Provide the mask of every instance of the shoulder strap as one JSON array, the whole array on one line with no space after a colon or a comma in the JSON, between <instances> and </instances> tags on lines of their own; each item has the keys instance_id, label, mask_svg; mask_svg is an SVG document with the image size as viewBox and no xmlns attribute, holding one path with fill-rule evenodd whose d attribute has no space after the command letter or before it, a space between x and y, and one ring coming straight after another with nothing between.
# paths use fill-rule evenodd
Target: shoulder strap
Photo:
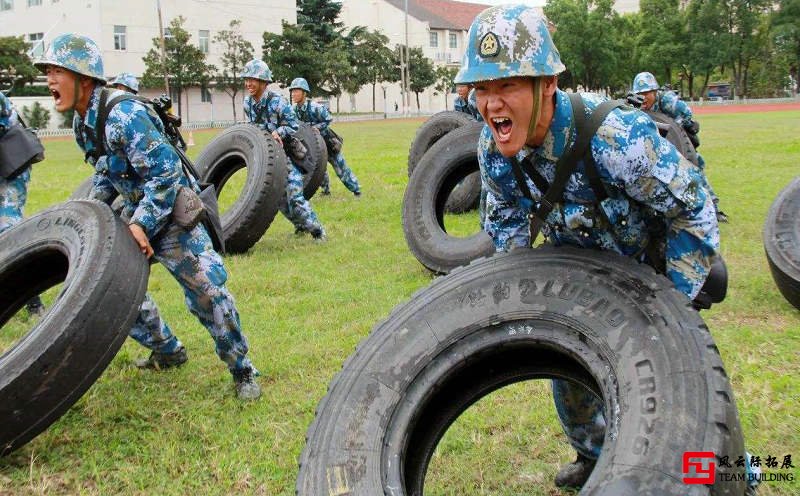
<instances>
[{"instance_id":1,"label":"shoulder strap","mask_svg":"<svg viewBox=\"0 0 800 496\"><path fill-rule=\"evenodd\" d=\"M95 149L95 158L106 154L104 143L104 135L106 122L111 110L120 102L126 100L135 100L148 105L152 103L148 100L140 96L128 93L124 93L115 97L108 101L110 90L106 88L101 90L100 100L98 105L97 118L95 124L95 129L92 137Z\"/></svg>"},{"instance_id":2,"label":"shoulder strap","mask_svg":"<svg viewBox=\"0 0 800 496\"><path fill-rule=\"evenodd\" d=\"M539 184L545 185L546 181L533 167L526 159L525 168L527 173L542 192L542 196L536 211L529 215L530 227L530 242L532 246L544 224L547 217L561 199L568 180L574 171L579 160L583 157L587 175L599 202L605 199L607 195L601 181L591 154L590 143L600 125L610 112L614 109L625 105L623 101L617 100L604 102L594 109L588 120L585 113L585 106L579 93L569 93L573 114L573 125L571 129L571 134L577 132L575 143L572 147L564 152L557 162L554 182L544 189ZM511 161L512 169L523 193L529 200L535 203L523 175L522 166L516 158L512 157ZM531 170L537 173L531 175Z\"/></svg>"},{"instance_id":3,"label":"shoulder strap","mask_svg":"<svg viewBox=\"0 0 800 496\"><path fill-rule=\"evenodd\" d=\"M127 100L133 100L138 101L148 106L152 106L152 102L144 97L128 93L124 93L113 98L107 102L109 90L105 88L101 91L100 101L98 108L98 114L95 127L95 132L93 137L95 146L95 151L94 155L96 159L107 153L103 144L103 139L105 124L109 114L113 107L122 101ZM198 182L200 177L198 172L188 157L180 147L172 145L179 157L185 174Z\"/></svg>"}]
</instances>

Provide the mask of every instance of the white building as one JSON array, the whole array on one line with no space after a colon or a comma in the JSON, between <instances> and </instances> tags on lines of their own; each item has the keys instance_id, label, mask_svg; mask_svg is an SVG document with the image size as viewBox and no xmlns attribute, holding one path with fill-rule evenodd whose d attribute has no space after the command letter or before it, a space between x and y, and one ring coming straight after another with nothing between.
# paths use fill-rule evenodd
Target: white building
<instances>
[{"instance_id":1,"label":"white building","mask_svg":"<svg viewBox=\"0 0 800 496\"><path fill-rule=\"evenodd\" d=\"M459 66L465 49L467 30L478 13L489 7L488 5L447 0L408 0L408 22L405 21L405 0L342 0L343 7L339 18L348 29L360 25L372 30L378 30L388 37L390 47L405 44L407 24L408 46L422 48L425 55L437 65ZM394 113L395 103L402 108L401 83L385 83L376 91L376 111ZM372 107L372 87L368 84L356 95L343 95L340 100L341 111L370 111ZM431 88L420 94L420 111L434 112L445 109L445 98L442 94L434 95L434 90ZM416 96L411 92L411 110L416 111ZM453 94L447 97L448 107L452 110ZM334 101L331 109L336 110Z\"/></svg>"},{"instance_id":2,"label":"white building","mask_svg":"<svg viewBox=\"0 0 800 496\"><path fill-rule=\"evenodd\" d=\"M98 43L101 48L106 76L112 77L121 72L130 72L140 77L145 68L142 58L153 46L152 39L158 36L158 16L156 0L0 0L0 23L2 36L24 36L33 46L33 59L42 53L43 46L60 34L74 32L88 36ZM221 46L212 40L219 31L229 29L230 20L240 19L242 35L253 44L255 57L261 57L264 31L280 33L282 21L296 23L296 0L161 0L163 23L166 29L173 18L183 16L186 20L184 27L191 35L191 41L208 54L207 62L220 67ZM182 103L184 119L191 121L228 120L233 118L231 99L227 94L213 90L201 92L201 88L193 88L184 93ZM51 126L55 127L62 121L52 110L52 102L47 102L51 111ZM244 94L238 93L237 114L241 119L241 100ZM156 96L160 91L144 90L144 96ZM24 105L21 100L16 105L20 108Z\"/></svg>"}]
</instances>

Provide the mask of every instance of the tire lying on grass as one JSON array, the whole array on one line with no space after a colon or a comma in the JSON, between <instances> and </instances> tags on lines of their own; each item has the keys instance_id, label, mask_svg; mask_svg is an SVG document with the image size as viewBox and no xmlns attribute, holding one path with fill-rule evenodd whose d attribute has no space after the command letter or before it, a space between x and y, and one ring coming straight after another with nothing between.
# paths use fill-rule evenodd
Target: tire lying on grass
<instances>
[{"instance_id":1,"label":"tire lying on grass","mask_svg":"<svg viewBox=\"0 0 800 496\"><path fill-rule=\"evenodd\" d=\"M698 155L696 150L685 130L672 118L660 112L646 111L645 113L655 122L662 137L666 138L671 143L672 143L680 154L696 165L699 165Z\"/></svg>"},{"instance_id":2,"label":"tire lying on grass","mask_svg":"<svg viewBox=\"0 0 800 496\"><path fill-rule=\"evenodd\" d=\"M4 455L30 441L67 411L98 378L121 346L136 318L147 287L149 265L131 236L126 225L105 205L96 201L80 200L57 205L34 216L0 235L0 288L13 289L0 291L0 327L4 326L30 298L64 281L61 292L35 326L0 356L0 455Z\"/></svg>"},{"instance_id":3,"label":"tire lying on grass","mask_svg":"<svg viewBox=\"0 0 800 496\"><path fill-rule=\"evenodd\" d=\"M320 150L319 145L318 137L321 138L318 133L314 131L310 125L306 123L300 123L296 136L306 147L307 153L301 165L309 172L303 174L304 186L303 194L306 199L311 199L319 188L323 180L327 165L327 149L323 146Z\"/></svg>"},{"instance_id":4,"label":"tire lying on grass","mask_svg":"<svg viewBox=\"0 0 800 496\"><path fill-rule=\"evenodd\" d=\"M403 229L409 249L424 266L437 273L446 273L477 258L494 253L494 246L488 235L483 230L467 238L454 237L447 234L444 224L445 204L454 188L464 179L478 170L476 147L477 139L483 124L474 123L452 131L434 144L421 160L408 182L403 201Z\"/></svg>"},{"instance_id":5,"label":"tire lying on grass","mask_svg":"<svg viewBox=\"0 0 800 496\"><path fill-rule=\"evenodd\" d=\"M785 299L795 307L800 309L800 176L782 190L772 204L767 215L763 232L763 241L767 258L772 276L778 288Z\"/></svg>"},{"instance_id":6,"label":"tire lying on grass","mask_svg":"<svg viewBox=\"0 0 800 496\"><path fill-rule=\"evenodd\" d=\"M238 124L227 129L214 138L202 151L194 163L203 181L215 184L218 196L227 182L238 170L246 167L247 175L242 192L231 206L220 213L225 245L228 253L243 253L250 249L265 233L277 213L281 199L285 193L285 187L287 171L287 160L283 149L272 138L257 127L250 124Z\"/></svg>"},{"instance_id":7,"label":"tire lying on grass","mask_svg":"<svg viewBox=\"0 0 800 496\"><path fill-rule=\"evenodd\" d=\"M333 381L308 431L296 488L297 494L422 495L428 463L442 435L463 411L489 393L510 384L527 379L562 378L584 385L602 396L608 416L604 449L581 495L743 495L745 482L722 481L720 473L742 475L744 468L718 468L714 487L683 484L682 456L685 451L710 451L735 457L743 453L743 440L733 395L716 346L701 318L671 283L648 267L611 253L565 247L501 253L440 278L398 307L359 346Z\"/></svg>"}]
</instances>

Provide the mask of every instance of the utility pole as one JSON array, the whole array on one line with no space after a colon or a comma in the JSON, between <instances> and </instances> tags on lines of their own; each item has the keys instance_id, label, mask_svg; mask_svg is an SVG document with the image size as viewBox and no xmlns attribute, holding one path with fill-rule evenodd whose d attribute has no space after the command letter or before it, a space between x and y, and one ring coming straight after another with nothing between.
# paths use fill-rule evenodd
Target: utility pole
<instances>
[{"instance_id":1,"label":"utility pole","mask_svg":"<svg viewBox=\"0 0 800 496\"><path fill-rule=\"evenodd\" d=\"M410 60L409 51L408 28L408 0L405 0L405 63L405 75L403 83L403 98L404 114L408 112L410 107L410 98L409 94L410 78Z\"/></svg>"},{"instance_id":2,"label":"utility pole","mask_svg":"<svg viewBox=\"0 0 800 496\"><path fill-rule=\"evenodd\" d=\"M167 95L170 95L170 91L168 78L166 65L166 61L165 42L161 8L160 0L156 0L157 5L159 33L161 53L162 70L164 75L164 82Z\"/></svg>"}]
</instances>

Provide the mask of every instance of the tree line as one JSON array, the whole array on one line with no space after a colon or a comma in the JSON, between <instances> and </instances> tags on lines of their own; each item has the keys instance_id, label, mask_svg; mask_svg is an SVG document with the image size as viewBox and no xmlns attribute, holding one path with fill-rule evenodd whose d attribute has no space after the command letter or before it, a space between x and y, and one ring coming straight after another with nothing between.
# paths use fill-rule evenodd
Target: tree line
<instances>
[{"instance_id":1,"label":"tree line","mask_svg":"<svg viewBox=\"0 0 800 496\"><path fill-rule=\"evenodd\" d=\"M561 77L565 86L609 90L613 93L625 93L630 86L634 75L642 71L652 72L661 84L667 83L690 99L705 95L709 82L722 81L730 83L737 97L746 98L787 96L787 90L796 97L800 56L800 0L639 0L640 12L621 15L612 10L613 0L550 0L543 10L556 27L553 37L568 71Z\"/></svg>"}]
</instances>

